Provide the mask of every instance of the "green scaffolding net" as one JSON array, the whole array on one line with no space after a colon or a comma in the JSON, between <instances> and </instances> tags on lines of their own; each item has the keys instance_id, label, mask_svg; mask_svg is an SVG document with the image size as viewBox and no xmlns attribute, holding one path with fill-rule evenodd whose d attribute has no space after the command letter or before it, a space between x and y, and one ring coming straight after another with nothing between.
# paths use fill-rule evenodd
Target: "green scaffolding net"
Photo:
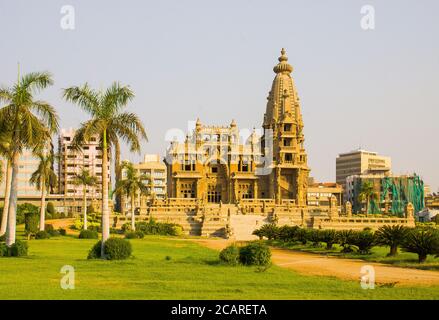
<instances>
[{"instance_id":1,"label":"green scaffolding net","mask_svg":"<svg viewBox=\"0 0 439 320\"><path fill-rule=\"evenodd\" d=\"M369 198L368 213L380 213L382 212L391 213L398 216L404 216L406 206L410 201L413 205L416 213L420 211L424 208L424 184L422 180L417 174L410 176L384 177L379 179L379 183L374 183L377 197ZM354 184L353 192L354 198L353 208L354 212L361 212L362 202L358 199L361 191L361 186L364 181L372 181L376 179L357 179Z\"/></svg>"}]
</instances>

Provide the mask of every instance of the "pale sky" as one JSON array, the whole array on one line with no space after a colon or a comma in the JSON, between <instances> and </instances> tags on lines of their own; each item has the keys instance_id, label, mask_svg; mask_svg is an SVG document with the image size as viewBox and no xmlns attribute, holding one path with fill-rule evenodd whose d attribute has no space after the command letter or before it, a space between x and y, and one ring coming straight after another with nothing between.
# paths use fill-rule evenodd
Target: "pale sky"
<instances>
[{"instance_id":1,"label":"pale sky","mask_svg":"<svg viewBox=\"0 0 439 320\"><path fill-rule=\"evenodd\" d=\"M262 123L267 97L274 75L272 68L277 62L280 49L284 46L294 69L293 76L301 99L306 147L312 176L321 181L335 181L335 159L338 154L362 147L392 157L393 170L396 174L417 172L436 192L439 187L439 148L438 144L439 94L439 34L439 1L344 0L334 1L201 1L124 1L48 0L32 1L0 0L0 85L10 85L16 78L18 61L23 73L48 70L54 74L55 85L40 95L57 107L63 128L74 127L87 118L81 110L61 100L61 89L86 82L97 88L105 88L114 80L130 85L137 96L128 109L139 114L148 130L149 142L144 144L143 153L158 153L164 155L167 144L163 138L169 128L187 129L187 122L200 118L204 124L228 125L234 117L240 128L259 128ZM375 9L375 29L365 31L360 26L362 5L373 5ZM71 4L75 10L75 30L62 30L60 8ZM124 152L123 157L137 162L141 157Z\"/></svg>"}]
</instances>

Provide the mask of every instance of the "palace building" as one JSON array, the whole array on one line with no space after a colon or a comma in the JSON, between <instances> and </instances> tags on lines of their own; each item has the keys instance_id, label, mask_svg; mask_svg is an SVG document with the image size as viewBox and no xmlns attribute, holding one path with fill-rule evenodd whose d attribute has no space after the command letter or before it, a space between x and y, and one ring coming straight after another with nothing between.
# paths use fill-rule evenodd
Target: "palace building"
<instances>
[{"instance_id":1,"label":"palace building","mask_svg":"<svg viewBox=\"0 0 439 320\"><path fill-rule=\"evenodd\" d=\"M205 126L197 119L194 131L186 137L185 142L173 142L167 152L166 161L168 176L168 197L173 198L196 198L205 203L216 203L233 204L245 199L272 199L277 205L287 201L300 206L306 205L307 183L309 172L304 144L303 123L300 107L300 102L291 73L294 69L289 63L284 49L282 49L279 63L272 69L276 74L269 94L262 125L264 132L261 137L254 131L246 141L240 141L239 130L234 120L229 126Z\"/></svg>"}]
</instances>

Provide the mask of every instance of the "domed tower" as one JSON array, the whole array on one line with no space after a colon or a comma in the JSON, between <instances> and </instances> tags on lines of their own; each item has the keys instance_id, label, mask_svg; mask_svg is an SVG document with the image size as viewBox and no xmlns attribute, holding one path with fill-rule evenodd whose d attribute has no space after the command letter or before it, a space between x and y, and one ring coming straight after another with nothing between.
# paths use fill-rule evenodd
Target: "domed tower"
<instances>
[{"instance_id":1,"label":"domed tower","mask_svg":"<svg viewBox=\"0 0 439 320\"><path fill-rule=\"evenodd\" d=\"M266 177L268 185L268 197L274 199L279 204L284 200L295 200L297 205L306 206L306 200L307 182L310 170L307 165L307 157L304 146L303 122L300 109L300 101L291 75L293 68L288 62L288 58L284 49L282 49L278 64L273 69L276 75L267 99L266 111L264 115L263 127L265 132L263 139L263 144L265 148L269 148L271 143L273 150L273 160L271 173ZM272 130L272 140L269 136L267 130Z\"/></svg>"}]
</instances>

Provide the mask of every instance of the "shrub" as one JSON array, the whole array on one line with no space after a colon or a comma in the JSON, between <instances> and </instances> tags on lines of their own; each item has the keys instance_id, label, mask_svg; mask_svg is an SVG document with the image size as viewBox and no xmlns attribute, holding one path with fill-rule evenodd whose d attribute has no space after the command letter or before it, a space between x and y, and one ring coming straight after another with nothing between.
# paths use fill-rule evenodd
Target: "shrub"
<instances>
[{"instance_id":1,"label":"shrub","mask_svg":"<svg viewBox=\"0 0 439 320\"><path fill-rule=\"evenodd\" d=\"M50 234L46 231L38 231L35 235L35 239L48 239L50 238Z\"/></svg>"},{"instance_id":2,"label":"shrub","mask_svg":"<svg viewBox=\"0 0 439 320\"><path fill-rule=\"evenodd\" d=\"M55 215L56 217L56 213L57 213L54 205L53 202L49 201L47 204L46 210L49 215L50 215L53 219Z\"/></svg>"},{"instance_id":3,"label":"shrub","mask_svg":"<svg viewBox=\"0 0 439 320\"><path fill-rule=\"evenodd\" d=\"M308 230L308 234L307 239L311 241L312 242L314 247L319 247L321 239L321 232L320 230L312 229L310 230Z\"/></svg>"},{"instance_id":4,"label":"shrub","mask_svg":"<svg viewBox=\"0 0 439 320\"><path fill-rule=\"evenodd\" d=\"M379 228L375 234L376 238L376 243L380 245L389 246L391 251L388 254L388 256L393 256L397 255L398 251L398 247L404 242L409 232L409 228L401 225L396 225L392 226L386 225Z\"/></svg>"},{"instance_id":5,"label":"shrub","mask_svg":"<svg viewBox=\"0 0 439 320\"><path fill-rule=\"evenodd\" d=\"M254 231L253 234L256 235L262 240L263 237L265 237L269 240L272 240L276 238L278 234L279 230L279 229L275 224L271 223L272 224L266 224L264 225L260 228Z\"/></svg>"},{"instance_id":6,"label":"shrub","mask_svg":"<svg viewBox=\"0 0 439 320\"><path fill-rule=\"evenodd\" d=\"M28 245L26 241L23 241L17 240L15 243L8 248L8 256L14 257L27 256L28 254Z\"/></svg>"},{"instance_id":7,"label":"shrub","mask_svg":"<svg viewBox=\"0 0 439 320\"><path fill-rule=\"evenodd\" d=\"M271 253L269 247L261 242L254 242L240 248L239 253L239 259L242 264L247 265L268 266L271 262Z\"/></svg>"},{"instance_id":8,"label":"shrub","mask_svg":"<svg viewBox=\"0 0 439 320\"><path fill-rule=\"evenodd\" d=\"M144 222L144 221L136 223L136 230L141 231L146 235L164 235L177 236L181 234L183 230L181 226L173 223L163 223L155 222L152 218L149 222ZM123 230L125 225L125 229L132 229L126 225L128 224L124 224L122 227Z\"/></svg>"},{"instance_id":9,"label":"shrub","mask_svg":"<svg viewBox=\"0 0 439 320\"><path fill-rule=\"evenodd\" d=\"M296 232L294 238L294 240L299 242L303 244L304 245L307 243L308 239L309 232L307 229L299 228Z\"/></svg>"},{"instance_id":10,"label":"shrub","mask_svg":"<svg viewBox=\"0 0 439 320\"><path fill-rule=\"evenodd\" d=\"M328 230L322 230L320 234L320 239L321 241L326 243L326 248L327 250L331 250L333 246L333 244L337 242L337 233L336 231L331 229L326 229Z\"/></svg>"},{"instance_id":11,"label":"shrub","mask_svg":"<svg viewBox=\"0 0 439 320\"><path fill-rule=\"evenodd\" d=\"M129 231L125 233L125 238L128 239L140 239L144 238L144 233L141 231Z\"/></svg>"},{"instance_id":12,"label":"shrub","mask_svg":"<svg viewBox=\"0 0 439 320\"><path fill-rule=\"evenodd\" d=\"M351 239L351 244L357 247L360 254L369 254L371 250L375 243L375 237L373 233L369 231L361 231L357 232L354 232Z\"/></svg>"},{"instance_id":13,"label":"shrub","mask_svg":"<svg viewBox=\"0 0 439 320\"><path fill-rule=\"evenodd\" d=\"M5 243L0 243L0 257L6 256L4 257L8 256L9 250L9 249L6 245Z\"/></svg>"},{"instance_id":14,"label":"shrub","mask_svg":"<svg viewBox=\"0 0 439 320\"><path fill-rule=\"evenodd\" d=\"M25 233L29 239L31 235L36 235L36 234L39 230L39 217L38 213L32 212L26 212L25 215L24 221L25 225Z\"/></svg>"},{"instance_id":15,"label":"shrub","mask_svg":"<svg viewBox=\"0 0 439 320\"><path fill-rule=\"evenodd\" d=\"M353 231L351 230L342 230L337 232L337 243L341 245L343 247L342 252L344 253L348 253L353 251L352 247L353 235Z\"/></svg>"},{"instance_id":16,"label":"shrub","mask_svg":"<svg viewBox=\"0 0 439 320\"><path fill-rule=\"evenodd\" d=\"M58 231L61 236L66 236L66 229L62 228L59 228Z\"/></svg>"},{"instance_id":17,"label":"shrub","mask_svg":"<svg viewBox=\"0 0 439 320\"><path fill-rule=\"evenodd\" d=\"M279 241L288 242L293 241L296 233L299 229L299 227L297 226L289 226L285 225L281 227L280 227L278 231L277 239L281 240Z\"/></svg>"},{"instance_id":18,"label":"shrub","mask_svg":"<svg viewBox=\"0 0 439 320\"><path fill-rule=\"evenodd\" d=\"M126 259L130 257L132 253L132 248L130 242L124 239L118 238L109 238L104 245L104 251L105 259L110 260L121 260ZM101 258L101 245L102 241L98 241L92 248L89 252L87 259L96 259Z\"/></svg>"},{"instance_id":19,"label":"shrub","mask_svg":"<svg viewBox=\"0 0 439 320\"><path fill-rule=\"evenodd\" d=\"M5 234L1 236L0 237L0 242L4 242L6 239L6 234Z\"/></svg>"},{"instance_id":20,"label":"shrub","mask_svg":"<svg viewBox=\"0 0 439 320\"><path fill-rule=\"evenodd\" d=\"M50 233L52 231L54 231L54 228L52 224L45 224L45 231L49 232Z\"/></svg>"},{"instance_id":21,"label":"shrub","mask_svg":"<svg viewBox=\"0 0 439 320\"><path fill-rule=\"evenodd\" d=\"M425 262L429 254L439 254L439 235L438 231L433 230L429 229L414 229L409 232L405 241L403 242L402 247L404 251L410 252L418 254L418 262L421 263Z\"/></svg>"},{"instance_id":22,"label":"shrub","mask_svg":"<svg viewBox=\"0 0 439 320\"><path fill-rule=\"evenodd\" d=\"M239 249L236 245L232 244L221 251L219 255L219 259L226 264L231 265L236 265L239 263L240 251Z\"/></svg>"},{"instance_id":23,"label":"shrub","mask_svg":"<svg viewBox=\"0 0 439 320\"><path fill-rule=\"evenodd\" d=\"M17 220L17 224L23 224L25 221L25 214L28 213L33 213L37 215L39 215L39 208L36 206L32 204L28 203L22 203L24 204L17 205L17 214L16 218Z\"/></svg>"},{"instance_id":24,"label":"shrub","mask_svg":"<svg viewBox=\"0 0 439 320\"><path fill-rule=\"evenodd\" d=\"M81 230L80 234L79 235L79 239L97 239L98 237L98 232L93 230Z\"/></svg>"}]
</instances>

